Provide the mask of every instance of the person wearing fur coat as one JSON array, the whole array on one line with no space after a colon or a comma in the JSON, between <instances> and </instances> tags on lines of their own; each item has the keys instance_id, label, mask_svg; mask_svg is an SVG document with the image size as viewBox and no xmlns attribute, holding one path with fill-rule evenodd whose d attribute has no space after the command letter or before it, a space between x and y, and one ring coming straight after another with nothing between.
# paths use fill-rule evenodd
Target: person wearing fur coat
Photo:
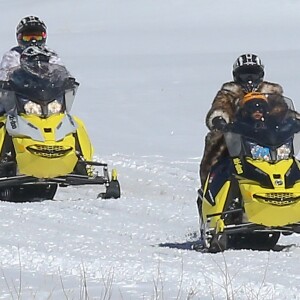
<instances>
[{"instance_id":1,"label":"person wearing fur coat","mask_svg":"<svg viewBox=\"0 0 300 300\"><path fill-rule=\"evenodd\" d=\"M254 54L243 54L238 57L233 66L233 81L224 83L214 99L211 107L206 116L206 125L210 131L206 134L204 151L200 166L200 179L202 187L203 187L211 168L224 157L228 157L228 152L221 129L228 123L233 121L237 110L239 101L249 92L254 91L265 93L269 93L281 95L283 94L283 88L278 84L264 81L264 66L258 56ZM280 102L270 114L280 111Z\"/></svg>"}]
</instances>

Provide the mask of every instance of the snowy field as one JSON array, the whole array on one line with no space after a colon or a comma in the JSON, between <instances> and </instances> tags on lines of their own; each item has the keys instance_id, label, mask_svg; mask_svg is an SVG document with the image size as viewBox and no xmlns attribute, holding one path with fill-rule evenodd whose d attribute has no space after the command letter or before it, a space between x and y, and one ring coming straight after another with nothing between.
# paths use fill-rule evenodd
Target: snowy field
<instances>
[{"instance_id":1,"label":"snowy field","mask_svg":"<svg viewBox=\"0 0 300 300\"><path fill-rule=\"evenodd\" d=\"M85 121L98 158L109 163L110 168L117 168L122 190L122 198L117 200L95 199L100 190L94 187L61 188L53 201L20 204L0 203L0 299L44 300L49 299L123 299L127 300L174 299L265 299L300 299L300 236L281 237L279 251L264 252L243 250L214 254L202 254L193 250L193 245L197 243L199 229L196 202L196 191L199 185L198 168L206 132L204 118L213 98L222 83L231 79L231 67L237 56L245 52L256 52L266 65L266 80L282 83L286 95L294 99L296 107L300 110L300 42L299 38L300 18L300 2L292 0L255 0L250 3L236 0L217 1L191 0L75 0L27 1L21 0L1 1L3 10L0 29L0 53L15 45L15 27L22 17L33 14L40 16L48 26L48 46L56 50L81 84L73 108L73 113Z\"/></svg>"}]
</instances>

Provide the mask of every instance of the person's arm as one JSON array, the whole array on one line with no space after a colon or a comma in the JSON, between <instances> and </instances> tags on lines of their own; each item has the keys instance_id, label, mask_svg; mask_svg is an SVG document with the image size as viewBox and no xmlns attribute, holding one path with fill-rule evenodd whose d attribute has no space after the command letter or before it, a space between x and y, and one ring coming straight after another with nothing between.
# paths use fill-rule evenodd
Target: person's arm
<instances>
[{"instance_id":1,"label":"person's arm","mask_svg":"<svg viewBox=\"0 0 300 300\"><path fill-rule=\"evenodd\" d=\"M206 123L207 127L211 130L218 129L214 124L219 123L224 123L224 122L228 123L232 121L235 115L236 111L237 103L243 95L241 88L234 82L225 83L222 87L218 92L206 117ZM223 119L225 121L220 121Z\"/></svg>"},{"instance_id":2,"label":"person's arm","mask_svg":"<svg viewBox=\"0 0 300 300\"><path fill-rule=\"evenodd\" d=\"M3 81L7 81L9 77L11 70L20 65L20 55L18 52L14 51L10 50L12 51L9 51L4 54L0 63L0 80Z\"/></svg>"}]
</instances>

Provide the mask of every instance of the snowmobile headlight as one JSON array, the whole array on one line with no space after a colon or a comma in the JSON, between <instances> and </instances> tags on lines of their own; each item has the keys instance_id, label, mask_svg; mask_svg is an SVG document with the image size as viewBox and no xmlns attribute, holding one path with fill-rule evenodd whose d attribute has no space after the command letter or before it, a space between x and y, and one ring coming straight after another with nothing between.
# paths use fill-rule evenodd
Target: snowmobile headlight
<instances>
[{"instance_id":1,"label":"snowmobile headlight","mask_svg":"<svg viewBox=\"0 0 300 300\"><path fill-rule=\"evenodd\" d=\"M60 113L62 109L62 104L57 100L55 100L51 102L48 105L48 113L51 114L55 114Z\"/></svg>"},{"instance_id":2,"label":"snowmobile headlight","mask_svg":"<svg viewBox=\"0 0 300 300\"><path fill-rule=\"evenodd\" d=\"M32 101L28 101L24 106L25 113L28 114L32 114L39 115L39 117L42 113L42 109L40 105Z\"/></svg>"},{"instance_id":3,"label":"snowmobile headlight","mask_svg":"<svg viewBox=\"0 0 300 300\"><path fill-rule=\"evenodd\" d=\"M264 147L254 143L250 143L250 151L252 155L252 158L255 159L261 160L270 161L271 159L270 149L268 147Z\"/></svg>"},{"instance_id":4,"label":"snowmobile headlight","mask_svg":"<svg viewBox=\"0 0 300 300\"><path fill-rule=\"evenodd\" d=\"M287 144L284 144L278 148L276 149L277 155L277 160L284 160L289 158L291 153L291 148L290 143L285 143Z\"/></svg>"}]
</instances>

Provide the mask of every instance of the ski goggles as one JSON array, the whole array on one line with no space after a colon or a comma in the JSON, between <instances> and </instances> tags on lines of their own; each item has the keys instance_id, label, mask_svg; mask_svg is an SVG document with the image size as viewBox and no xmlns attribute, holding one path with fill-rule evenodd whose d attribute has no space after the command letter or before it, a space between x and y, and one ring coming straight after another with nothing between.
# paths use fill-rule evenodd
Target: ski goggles
<instances>
[{"instance_id":1,"label":"ski goggles","mask_svg":"<svg viewBox=\"0 0 300 300\"><path fill-rule=\"evenodd\" d=\"M245 110L249 112L251 114L255 112L266 113L268 110L268 106L267 102L265 102L259 99L260 100L254 100L247 102L244 106Z\"/></svg>"},{"instance_id":2,"label":"ski goggles","mask_svg":"<svg viewBox=\"0 0 300 300\"><path fill-rule=\"evenodd\" d=\"M20 39L25 42L28 42L33 40L40 41L41 41L47 37L46 32L43 32L39 33L20 33L19 35L19 39Z\"/></svg>"}]
</instances>

